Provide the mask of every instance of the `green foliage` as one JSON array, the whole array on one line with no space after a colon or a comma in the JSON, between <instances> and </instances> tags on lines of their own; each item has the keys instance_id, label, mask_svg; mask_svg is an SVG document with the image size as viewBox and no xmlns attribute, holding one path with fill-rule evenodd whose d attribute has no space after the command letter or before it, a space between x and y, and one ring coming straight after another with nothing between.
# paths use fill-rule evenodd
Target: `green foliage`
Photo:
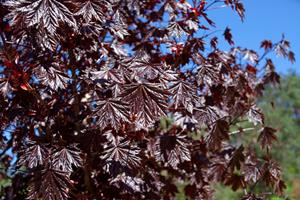
<instances>
[{"instance_id":1,"label":"green foliage","mask_svg":"<svg viewBox=\"0 0 300 200\"><path fill-rule=\"evenodd\" d=\"M259 101L259 106L265 114L265 122L266 126L270 126L277 129L276 135L278 141L274 143L270 153L280 164L282 168L284 178L287 182L287 187L285 191L286 195L283 197L267 197L267 199L274 200L284 200L287 196L292 200L299 199L300 197L293 193L299 189L298 185L294 183L294 180L299 180L300 178L300 131L300 76L293 72L289 73L291 74L282 77L281 84L277 87L271 86L266 89L263 96ZM258 154L262 153L257 144L257 137L259 129L247 130L248 127L251 127L250 123L246 121L241 121L230 131L235 134L234 143L246 145L247 144L252 146ZM239 193L233 192L229 189L221 185L217 185L216 190L216 199L228 200L231 199L239 199ZM255 190L258 193L264 187L262 184L258 184ZM243 129L248 131L239 132L242 128Z\"/></svg>"},{"instance_id":2,"label":"green foliage","mask_svg":"<svg viewBox=\"0 0 300 200\"><path fill-rule=\"evenodd\" d=\"M0 180L0 189L2 189L6 187L11 186L11 184L12 184L10 179L8 178L4 178Z\"/></svg>"},{"instance_id":3,"label":"green foliage","mask_svg":"<svg viewBox=\"0 0 300 200\"><path fill-rule=\"evenodd\" d=\"M295 178L300 179L300 160L299 156L300 150L300 85L300 77L295 74L296 73L291 73L290 75L283 77L282 82L279 88L268 88L265 92L265 96L261 99L260 104L261 108L265 111L266 124L271 125L278 130L277 134L278 142L274 144L274 147L271 152L274 157L280 162L283 169L283 173L286 179L290 180Z\"/></svg>"},{"instance_id":4,"label":"green foliage","mask_svg":"<svg viewBox=\"0 0 300 200\"><path fill-rule=\"evenodd\" d=\"M226 200L240 199L240 198L242 195L242 191L237 191L235 192L233 191L229 188L224 186L224 185L219 184L215 186L216 190L216 199L219 200L219 199Z\"/></svg>"},{"instance_id":5,"label":"green foliage","mask_svg":"<svg viewBox=\"0 0 300 200\"><path fill-rule=\"evenodd\" d=\"M6 175L5 171L2 170L2 168L3 168L1 164L0 165L0 197L1 197L4 190L8 187L12 185L12 183L11 178Z\"/></svg>"}]
</instances>

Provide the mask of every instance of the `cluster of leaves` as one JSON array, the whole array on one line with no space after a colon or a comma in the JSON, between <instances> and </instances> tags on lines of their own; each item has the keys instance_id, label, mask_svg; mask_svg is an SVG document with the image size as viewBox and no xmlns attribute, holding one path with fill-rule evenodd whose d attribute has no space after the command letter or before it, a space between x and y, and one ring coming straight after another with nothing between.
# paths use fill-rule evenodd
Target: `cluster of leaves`
<instances>
[{"instance_id":1,"label":"cluster of leaves","mask_svg":"<svg viewBox=\"0 0 300 200\"><path fill-rule=\"evenodd\" d=\"M204 31L213 31L215 24L207 15L211 7L222 4L232 8L244 19L244 7L239 0L212 1L196 0L191 2L170 0L85 0L68 1L48 0L8 0L1 4L0 32L1 36L0 125L2 132L11 134L3 137L1 144L4 150L0 157L6 158L5 152L10 149L18 156L15 172L26 172L13 178L13 184L7 198L23 199L25 194L28 199L62 200L75 199L173 199L177 191L176 184L181 181L189 182L184 189L186 196L192 199L214 199L213 182L221 182L235 190L244 189L245 193L244 200L257 200L263 198L263 194L254 194L253 190L258 182L274 189L279 196L284 188L280 168L268 153L274 139L276 130L265 126L262 111L254 104L257 97L261 95L266 84L278 84L279 77L271 60L267 58L268 53L274 51L279 55L294 60L289 44L283 37L277 44L266 40L262 44L263 52L261 56L255 51L234 46L230 28L224 29L224 37L233 48L227 52L218 49L218 38L207 34L200 35ZM231 132L240 120L248 120L262 129L258 134L258 140L266 154L260 159L251 148L241 146L232 140L233 135L242 134L243 130ZM25 187L27 192L19 193Z\"/></svg>"}]
</instances>

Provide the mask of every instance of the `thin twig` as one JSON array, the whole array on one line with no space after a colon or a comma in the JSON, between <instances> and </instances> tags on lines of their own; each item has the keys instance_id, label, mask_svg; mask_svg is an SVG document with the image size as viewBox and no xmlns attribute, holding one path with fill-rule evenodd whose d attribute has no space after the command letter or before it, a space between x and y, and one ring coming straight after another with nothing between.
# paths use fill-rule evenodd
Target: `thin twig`
<instances>
[{"instance_id":1,"label":"thin twig","mask_svg":"<svg viewBox=\"0 0 300 200\"><path fill-rule=\"evenodd\" d=\"M231 135L232 135L243 132L250 131L254 130L256 128L250 127L252 128L246 128L231 132L231 133L228 134Z\"/></svg>"}]
</instances>

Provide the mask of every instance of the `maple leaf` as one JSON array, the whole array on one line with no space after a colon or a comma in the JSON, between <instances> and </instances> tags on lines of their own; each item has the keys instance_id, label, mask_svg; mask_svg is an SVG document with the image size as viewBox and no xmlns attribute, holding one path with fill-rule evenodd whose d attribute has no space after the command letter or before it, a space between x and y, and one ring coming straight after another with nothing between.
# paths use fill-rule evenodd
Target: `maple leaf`
<instances>
[{"instance_id":1,"label":"maple leaf","mask_svg":"<svg viewBox=\"0 0 300 200\"><path fill-rule=\"evenodd\" d=\"M193 113L195 117L195 118L199 123L201 126L204 125L210 126L214 124L217 120L223 118L228 115L227 113L219 109L218 107L214 106L204 106L206 107L201 107L195 108Z\"/></svg>"},{"instance_id":2,"label":"maple leaf","mask_svg":"<svg viewBox=\"0 0 300 200\"><path fill-rule=\"evenodd\" d=\"M132 77L139 78L143 78L149 80L153 80L159 77L166 77L167 75L165 71L164 72L164 68L166 68L163 64L159 63L151 63L149 59L150 59L148 55L144 55L141 57L137 57L133 59L132 60L129 64L129 68L132 72L133 71Z\"/></svg>"},{"instance_id":3,"label":"maple leaf","mask_svg":"<svg viewBox=\"0 0 300 200\"><path fill-rule=\"evenodd\" d=\"M99 117L97 121L98 124L102 130L106 128L107 126L111 125L114 129L118 130L124 122L129 122L129 115L130 115L129 111L130 109L129 104L122 101L118 98L113 98L115 99L109 99L97 102L97 106L96 110L95 115Z\"/></svg>"},{"instance_id":4,"label":"maple leaf","mask_svg":"<svg viewBox=\"0 0 300 200\"><path fill-rule=\"evenodd\" d=\"M218 39L219 38L215 37L211 39L210 44L212 48L216 49L218 44Z\"/></svg>"},{"instance_id":5,"label":"maple leaf","mask_svg":"<svg viewBox=\"0 0 300 200\"><path fill-rule=\"evenodd\" d=\"M246 156L245 163L242 168L242 174L244 175L246 183L247 182L251 182L255 183L256 181L260 179L261 175L261 172L259 168L258 167L258 162L256 156L252 153L251 153Z\"/></svg>"},{"instance_id":6,"label":"maple leaf","mask_svg":"<svg viewBox=\"0 0 300 200\"><path fill-rule=\"evenodd\" d=\"M211 159L211 161L208 170L208 177L214 180L219 181L223 179L224 174L226 174L227 166L227 161L223 158L216 157L216 158Z\"/></svg>"},{"instance_id":7,"label":"maple leaf","mask_svg":"<svg viewBox=\"0 0 300 200\"><path fill-rule=\"evenodd\" d=\"M268 50L272 48L273 46L273 45L272 41L268 40L265 40L261 42L261 46L259 47L266 49L264 50Z\"/></svg>"},{"instance_id":8,"label":"maple leaf","mask_svg":"<svg viewBox=\"0 0 300 200\"><path fill-rule=\"evenodd\" d=\"M44 165L48 156L48 151L44 146L37 144L33 142L29 142L29 144L30 146L24 150L24 152L21 156L18 164L20 165L24 165L24 164L29 168L35 168L35 167Z\"/></svg>"},{"instance_id":9,"label":"maple leaf","mask_svg":"<svg viewBox=\"0 0 300 200\"><path fill-rule=\"evenodd\" d=\"M285 189L286 189L286 185L284 181L282 180L280 180L276 182L275 187L275 191L278 196L282 196Z\"/></svg>"},{"instance_id":10,"label":"maple leaf","mask_svg":"<svg viewBox=\"0 0 300 200\"><path fill-rule=\"evenodd\" d=\"M54 33L57 27L60 20L65 22L74 27L76 27L76 22L70 10L63 4L56 0L37 0L31 1L25 0L17 1L11 0L13 1L8 1L4 4L8 6L12 9L12 14L16 15L13 18L13 24L17 20L19 15L26 15L26 22L29 26L33 26L40 23L44 24L46 28L50 33Z\"/></svg>"},{"instance_id":11,"label":"maple leaf","mask_svg":"<svg viewBox=\"0 0 300 200\"><path fill-rule=\"evenodd\" d=\"M259 168L257 166L249 164L245 164L247 165L244 165L243 170L243 174L245 178L245 181L248 182L250 181L254 183L261 177L261 174Z\"/></svg>"},{"instance_id":12,"label":"maple leaf","mask_svg":"<svg viewBox=\"0 0 300 200\"><path fill-rule=\"evenodd\" d=\"M78 3L78 6L79 10L73 15L78 15L82 16L83 20L85 20L86 23L90 23L93 19L94 20L101 22L105 22L107 17L105 11L110 5L109 5L108 1L89 0L84 2Z\"/></svg>"},{"instance_id":13,"label":"maple leaf","mask_svg":"<svg viewBox=\"0 0 300 200\"><path fill-rule=\"evenodd\" d=\"M186 23L189 29L193 31L197 31L199 27L197 22L196 22L192 20L188 20L184 23Z\"/></svg>"},{"instance_id":14,"label":"maple leaf","mask_svg":"<svg viewBox=\"0 0 300 200\"><path fill-rule=\"evenodd\" d=\"M275 85L280 83L280 78L279 74L274 71L266 71L268 72L264 75L263 80L263 81L265 84L269 83L273 83L271 84Z\"/></svg>"},{"instance_id":15,"label":"maple leaf","mask_svg":"<svg viewBox=\"0 0 300 200\"><path fill-rule=\"evenodd\" d=\"M125 36L129 35L126 23L122 20L124 19L120 13L120 11L118 10L113 14L112 19L113 23L108 27L114 35L115 35L121 39L124 39Z\"/></svg>"},{"instance_id":16,"label":"maple leaf","mask_svg":"<svg viewBox=\"0 0 300 200\"><path fill-rule=\"evenodd\" d=\"M0 80L1 84L0 82L0 92L1 92L3 96L7 96L9 93L10 92L12 91L12 88L8 80L6 80L2 82L1 82L1 78Z\"/></svg>"},{"instance_id":17,"label":"maple leaf","mask_svg":"<svg viewBox=\"0 0 300 200\"><path fill-rule=\"evenodd\" d=\"M111 81L118 83L124 83L124 78L122 74L116 69L107 67L106 66L102 68L98 71L93 71L89 72L91 76L90 78L93 80L99 80L103 79Z\"/></svg>"},{"instance_id":18,"label":"maple leaf","mask_svg":"<svg viewBox=\"0 0 300 200\"><path fill-rule=\"evenodd\" d=\"M140 150L138 147L125 138L118 136L113 136L110 132L106 134L108 141L108 143L104 146L104 150L101 156L101 158L105 160L108 166L113 165L113 162L117 162L124 166L136 167L139 166L141 159L139 156Z\"/></svg>"},{"instance_id":19,"label":"maple leaf","mask_svg":"<svg viewBox=\"0 0 300 200\"><path fill-rule=\"evenodd\" d=\"M288 58L291 63L294 64L295 62L296 61L294 52L290 51L288 53Z\"/></svg>"},{"instance_id":20,"label":"maple leaf","mask_svg":"<svg viewBox=\"0 0 300 200\"><path fill-rule=\"evenodd\" d=\"M252 106L251 107L247 113L247 118L248 116L249 121L254 123L255 126L257 123L264 124L264 116L261 109L254 105Z\"/></svg>"},{"instance_id":21,"label":"maple leaf","mask_svg":"<svg viewBox=\"0 0 300 200\"><path fill-rule=\"evenodd\" d=\"M290 43L287 41L283 39L284 40L279 41L281 42L279 43L275 46L275 51L278 56L287 57L289 52L290 47Z\"/></svg>"},{"instance_id":22,"label":"maple leaf","mask_svg":"<svg viewBox=\"0 0 300 200\"><path fill-rule=\"evenodd\" d=\"M249 74L256 74L257 72L257 68L249 64L250 65L247 65L246 69Z\"/></svg>"},{"instance_id":23,"label":"maple leaf","mask_svg":"<svg viewBox=\"0 0 300 200\"><path fill-rule=\"evenodd\" d=\"M266 185L270 186L275 184L279 182L277 181L280 181L281 173L281 169L277 162L268 158L267 159L263 166L262 167L262 179L266 184Z\"/></svg>"},{"instance_id":24,"label":"maple leaf","mask_svg":"<svg viewBox=\"0 0 300 200\"><path fill-rule=\"evenodd\" d=\"M51 169L46 169L43 173L41 178L42 178L40 189L40 194L43 194L43 199L48 200L67 200L69 196L69 188L71 184L68 175L68 173L63 171Z\"/></svg>"},{"instance_id":25,"label":"maple leaf","mask_svg":"<svg viewBox=\"0 0 300 200\"><path fill-rule=\"evenodd\" d=\"M233 191L235 191L240 188L244 188L245 187L245 183L244 178L242 175L236 174L235 173L233 174L225 180L225 185L230 185Z\"/></svg>"},{"instance_id":26,"label":"maple leaf","mask_svg":"<svg viewBox=\"0 0 300 200\"><path fill-rule=\"evenodd\" d=\"M24 0L19 1L12 0L5 2L5 5L9 7L11 11L7 17L12 19L12 24L15 25L19 24L18 20L24 20L24 21L28 27L33 27L37 26L37 28L42 29L46 29L49 36L54 35L56 31L59 26L59 22L61 21L73 27L77 27L76 21L73 16L70 10L62 3L56 0L36 0L32 1Z\"/></svg>"},{"instance_id":27,"label":"maple leaf","mask_svg":"<svg viewBox=\"0 0 300 200\"><path fill-rule=\"evenodd\" d=\"M260 135L258 137L258 141L261 145L262 148L266 148L265 147L269 149L274 141L277 141L277 138L275 134L276 131L277 130L270 127L265 127L260 130Z\"/></svg>"},{"instance_id":28,"label":"maple leaf","mask_svg":"<svg viewBox=\"0 0 300 200\"><path fill-rule=\"evenodd\" d=\"M168 27L169 34L170 36L174 36L178 38L180 38L184 35L187 35L188 34L182 27L179 22L171 22Z\"/></svg>"},{"instance_id":29,"label":"maple leaf","mask_svg":"<svg viewBox=\"0 0 300 200\"><path fill-rule=\"evenodd\" d=\"M175 82L173 86L169 89L170 93L173 94L174 104L175 109L177 109L180 107L178 106L183 106L185 109L191 113L193 112L194 102L195 104L196 98L196 94L195 90L191 85L184 81L178 80L180 81Z\"/></svg>"},{"instance_id":30,"label":"maple leaf","mask_svg":"<svg viewBox=\"0 0 300 200\"><path fill-rule=\"evenodd\" d=\"M224 35L225 39L230 45L234 45L234 43L232 39L231 29L228 27L226 27L226 28L223 35Z\"/></svg>"},{"instance_id":31,"label":"maple leaf","mask_svg":"<svg viewBox=\"0 0 300 200\"><path fill-rule=\"evenodd\" d=\"M245 187L245 183L244 178L242 175L234 174L233 175L226 179L225 184L225 185L229 185L231 186L233 191L235 191L239 189L239 188L243 188Z\"/></svg>"},{"instance_id":32,"label":"maple leaf","mask_svg":"<svg viewBox=\"0 0 300 200\"><path fill-rule=\"evenodd\" d=\"M247 60L248 60L253 63L257 63L259 58L258 59L258 55L255 51L246 49L246 50L243 51L244 55L244 59Z\"/></svg>"},{"instance_id":33,"label":"maple leaf","mask_svg":"<svg viewBox=\"0 0 300 200\"><path fill-rule=\"evenodd\" d=\"M125 173L123 173L121 174L120 173L117 177L112 180L111 179L111 183L117 185L120 189L124 188L130 191L131 192L137 191L137 192L141 191L142 184L145 182L140 178L125 175Z\"/></svg>"},{"instance_id":34,"label":"maple leaf","mask_svg":"<svg viewBox=\"0 0 300 200\"><path fill-rule=\"evenodd\" d=\"M227 122L223 120L217 120L214 125L212 129L206 137L206 141L208 146L211 150L217 150L221 149L221 145L224 140L228 140L229 138L229 133L228 135L229 127L229 126Z\"/></svg>"},{"instance_id":35,"label":"maple leaf","mask_svg":"<svg viewBox=\"0 0 300 200\"><path fill-rule=\"evenodd\" d=\"M264 124L262 112L257 106L252 104L262 92L267 83L279 83L279 77L270 58L258 72L259 63L268 53L273 51L294 63L295 56L290 47L290 43L283 38L278 42L265 41L261 44L262 56L250 49L237 47L223 52L214 31L215 25L207 11L222 3L231 7L243 20L245 10L240 0L209 1L201 0L192 2L184 0L177 1L97 0L7 0L0 4L0 126L4 133L0 138L0 144L3 148L0 157L6 172L16 169L16 174L12 174L12 184L1 191L2 198L10 198L12 191L25 191L30 199L62 200L69 199L174 199L179 191L176 183L184 181L188 184L184 189L187 197L193 199L215 199L213 189L214 185L222 182L236 190L242 187L247 195L243 199L256 200L261 198L251 193L256 183L262 183L281 195L285 186L281 179L280 166L269 158L271 143L276 139L273 128L265 127L260 131L258 141L267 151L263 161L256 156L254 149L242 141L244 148L228 130L237 126L246 117L250 122ZM225 41L234 46L231 30L227 27L224 33ZM6 150L12 150L19 160L16 168L14 162L10 162L11 155ZM26 194L16 192L13 198L24 199ZM25 171L18 168L20 164L24 165ZM201 32L211 29L208 34Z\"/></svg>"},{"instance_id":36,"label":"maple leaf","mask_svg":"<svg viewBox=\"0 0 300 200\"><path fill-rule=\"evenodd\" d=\"M43 68L45 67L41 67L37 69L36 68L35 73L36 75L39 80L40 81L45 85L50 87L51 89L56 90L61 89L65 89L67 86L67 84L70 79L67 75L54 67L50 67L47 69Z\"/></svg>"},{"instance_id":37,"label":"maple leaf","mask_svg":"<svg viewBox=\"0 0 300 200\"><path fill-rule=\"evenodd\" d=\"M234 170L234 168L238 169L238 171L241 167L241 163L244 163L245 159L245 157L243 153L244 148L242 144L238 149L236 149L231 157L229 162L228 165L228 166Z\"/></svg>"},{"instance_id":38,"label":"maple leaf","mask_svg":"<svg viewBox=\"0 0 300 200\"><path fill-rule=\"evenodd\" d=\"M131 106L131 112L137 116L137 125L141 127L148 127L153 125L153 123L161 117L166 116L167 101L168 95L167 97L167 92L163 90L161 84L155 83L131 83L133 84L128 84L124 86L123 99L128 102Z\"/></svg>"},{"instance_id":39,"label":"maple leaf","mask_svg":"<svg viewBox=\"0 0 300 200\"><path fill-rule=\"evenodd\" d=\"M235 9L238 13L242 21L244 20L245 15L244 14L245 10L244 6L241 2L237 1L235 4Z\"/></svg>"},{"instance_id":40,"label":"maple leaf","mask_svg":"<svg viewBox=\"0 0 300 200\"><path fill-rule=\"evenodd\" d=\"M73 171L71 166L78 167L82 166L83 161L80 155L80 150L74 145L73 145L60 149L58 149L53 153L52 158L53 166L58 170L71 173Z\"/></svg>"},{"instance_id":41,"label":"maple leaf","mask_svg":"<svg viewBox=\"0 0 300 200\"><path fill-rule=\"evenodd\" d=\"M209 64L205 64L200 66L199 65L199 70L197 75L198 79L198 82L201 86L201 84L205 84L209 86L216 84L220 81L221 81L220 74L220 68L217 66Z\"/></svg>"},{"instance_id":42,"label":"maple leaf","mask_svg":"<svg viewBox=\"0 0 300 200\"><path fill-rule=\"evenodd\" d=\"M197 188L195 184L189 184L187 185L186 185L184 189L185 195L193 199L195 199L197 196Z\"/></svg>"},{"instance_id":43,"label":"maple leaf","mask_svg":"<svg viewBox=\"0 0 300 200\"><path fill-rule=\"evenodd\" d=\"M157 138L155 145L155 156L157 160L162 161L164 165L169 165L175 168L176 168L178 164L183 162L186 161L190 161L191 157L190 152L188 148L188 141L186 137L186 136L177 134L179 135L163 135Z\"/></svg>"}]
</instances>

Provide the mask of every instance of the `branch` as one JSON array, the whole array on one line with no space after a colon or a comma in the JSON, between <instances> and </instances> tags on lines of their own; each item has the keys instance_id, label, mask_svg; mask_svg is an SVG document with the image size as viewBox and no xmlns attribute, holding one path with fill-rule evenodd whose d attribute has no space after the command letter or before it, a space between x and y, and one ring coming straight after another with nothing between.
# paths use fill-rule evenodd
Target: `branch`
<instances>
[{"instance_id":1,"label":"branch","mask_svg":"<svg viewBox=\"0 0 300 200\"><path fill-rule=\"evenodd\" d=\"M222 2L224 1L221 0L214 0L214 1L207 5L203 10L203 11L207 11L210 7L217 3Z\"/></svg>"},{"instance_id":2,"label":"branch","mask_svg":"<svg viewBox=\"0 0 300 200\"><path fill-rule=\"evenodd\" d=\"M229 135L232 135L243 132L250 131L254 130L256 128L250 127L252 128L246 128L235 131L229 133Z\"/></svg>"}]
</instances>

